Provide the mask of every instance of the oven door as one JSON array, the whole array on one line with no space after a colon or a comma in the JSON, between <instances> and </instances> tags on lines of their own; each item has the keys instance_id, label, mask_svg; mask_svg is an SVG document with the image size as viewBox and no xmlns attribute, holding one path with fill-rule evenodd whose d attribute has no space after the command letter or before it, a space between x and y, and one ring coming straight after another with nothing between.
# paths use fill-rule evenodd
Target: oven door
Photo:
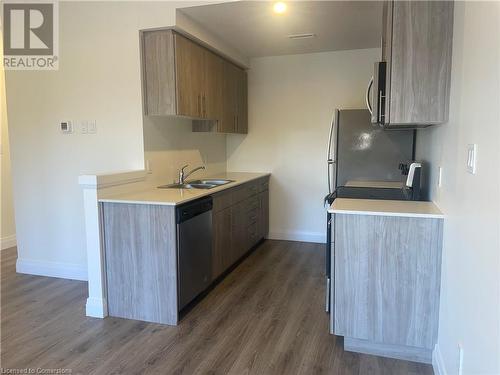
<instances>
[{"instance_id":1,"label":"oven door","mask_svg":"<svg viewBox=\"0 0 500 375\"><path fill-rule=\"evenodd\" d=\"M325 271L326 279L326 284L325 309L327 313L330 313L331 301L331 288L332 284L331 273L331 265L332 243L332 233L333 221L334 215L330 213L327 213L327 238L325 246L325 263L326 267Z\"/></svg>"}]
</instances>

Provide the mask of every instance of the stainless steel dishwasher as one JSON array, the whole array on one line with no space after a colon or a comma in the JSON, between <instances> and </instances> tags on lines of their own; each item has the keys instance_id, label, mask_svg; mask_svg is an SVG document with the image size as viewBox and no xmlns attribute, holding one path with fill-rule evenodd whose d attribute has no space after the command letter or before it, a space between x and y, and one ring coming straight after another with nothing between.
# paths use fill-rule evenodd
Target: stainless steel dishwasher
<instances>
[{"instance_id":1,"label":"stainless steel dishwasher","mask_svg":"<svg viewBox=\"0 0 500 375\"><path fill-rule=\"evenodd\" d=\"M211 281L212 257L212 197L201 199L181 205L176 210L177 229L178 273L178 299L179 311L183 308L210 285Z\"/></svg>"}]
</instances>

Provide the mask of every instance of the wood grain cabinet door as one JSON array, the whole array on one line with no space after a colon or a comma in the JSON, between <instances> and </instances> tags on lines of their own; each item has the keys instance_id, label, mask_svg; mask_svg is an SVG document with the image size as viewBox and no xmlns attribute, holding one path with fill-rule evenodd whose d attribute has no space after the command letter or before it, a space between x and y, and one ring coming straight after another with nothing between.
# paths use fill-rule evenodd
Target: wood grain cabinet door
<instances>
[{"instance_id":1,"label":"wood grain cabinet door","mask_svg":"<svg viewBox=\"0 0 500 375\"><path fill-rule=\"evenodd\" d=\"M242 134L248 133L248 93L247 74L244 70L237 68L236 81L237 114L236 125L236 132Z\"/></svg>"},{"instance_id":2,"label":"wood grain cabinet door","mask_svg":"<svg viewBox=\"0 0 500 375\"><path fill-rule=\"evenodd\" d=\"M389 1L384 4L383 16L382 60L386 62L385 125L389 127L417 127L443 123L448 121L451 75L454 5L454 1ZM376 104L379 98L374 97Z\"/></svg>"},{"instance_id":3,"label":"wood grain cabinet door","mask_svg":"<svg viewBox=\"0 0 500 375\"><path fill-rule=\"evenodd\" d=\"M265 190L260 193L260 209L259 226L259 230L260 238L267 238L269 231L269 190Z\"/></svg>"},{"instance_id":4,"label":"wood grain cabinet door","mask_svg":"<svg viewBox=\"0 0 500 375\"><path fill-rule=\"evenodd\" d=\"M226 133L247 133L248 129L248 96L247 75L246 71L238 67L231 63L226 61L224 64L223 83L223 102L222 107L223 109L218 131Z\"/></svg>"},{"instance_id":5,"label":"wood grain cabinet door","mask_svg":"<svg viewBox=\"0 0 500 375\"><path fill-rule=\"evenodd\" d=\"M214 214L213 218L214 238L214 242L212 258L212 274L214 279L221 275L231 264L231 208L229 207Z\"/></svg>"},{"instance_id":6,"label":"wood grain cabinet door","mask_svg":"<svg viewBox=\"0 0 500 375\"><path fill-rule=\"evenodd\" d=\"M204 48L184 37L174 32L175 52L176 82L177 114L179 115L197 118L203 118L203 94L205 86L205 75L204 58L205 52Z\"/></svg>"},{"instance_id":7,"label":"wood grain cabinet door","mask_svg":"<svg viewBox=\"0 0 500 375\"><path fill-rule=\"evenodd\" d=\"M143 85L144 111L145 115L176 115L175 75L174 58L174 40L173 33L169 30L160 30L158 31L150 31L142 33Z\"/></svg>"},{"instance_id":8,"label":"wood grain cabinet door","mask_svg":"<svg viewBox=\"0 0 500 375\"><path fill-rule=\"evenodd\" d=\"M340 214L335 214L335 260L332 264L334 277L334 330L337 335L379 343L433 349L437 339L439 308L442 233L443 219Z\"/></svg>"},{"instance_id":9,"label":"wood grain cabinet door","mask_svg":"<svg viewBox=\"0 0 500 375\"><path fill-rule=\"evenodd\" d=\"M236 81L237 67L227 61L224 61L223 68L223 89L222 112L219 122L218 131L224 133L236 133L237 98Z\"/></svg>"},{"instance_id":10,"label":"wood grain cabinet door","mask_svg":"<svg viewBox=\"0 0 500 375\"><path fill-rule=\"evenodd\" d=\"M224 59L205 49L204 54L204 67L205 71L204 75L205 77L203 94L202 95L202 117L211 120L216 120L221 119L223 107L223 85L224 63Z\"/></svg>"},{"instance_id":11,"label":"wood grain cabinet door","mask_svg":"<svg viewBox=\"0 0 500 375\"><path fill-rule=\"evenodd\" d=\"M247 236L246 234L247 230L247 222L245 214L245 203L246 202L242 201L237 203L231 207L231 219L232 223L231 230L231 264L235 262L249 249L246 248L247 240L246 242Z\"/></svg>"}]
</instances>

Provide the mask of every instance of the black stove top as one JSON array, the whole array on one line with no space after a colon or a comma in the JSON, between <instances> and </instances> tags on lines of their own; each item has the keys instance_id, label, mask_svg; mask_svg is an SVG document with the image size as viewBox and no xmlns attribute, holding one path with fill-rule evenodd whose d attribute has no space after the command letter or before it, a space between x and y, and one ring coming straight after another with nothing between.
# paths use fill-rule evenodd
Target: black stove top
<instances>
[{"instance_id":1,"label":"black stove top","mask_svg":"<svg viewBox=\"0 0 500 375\"><path fill-rule=\"evenodd\" d=\"M412 200L412 196L411 191L403 188L383 188L361 187L353 187L340 186L331 194L329 194L324 200L330 204L337 198L369 199L392 200Z\"/></svg>"}]
</instances>

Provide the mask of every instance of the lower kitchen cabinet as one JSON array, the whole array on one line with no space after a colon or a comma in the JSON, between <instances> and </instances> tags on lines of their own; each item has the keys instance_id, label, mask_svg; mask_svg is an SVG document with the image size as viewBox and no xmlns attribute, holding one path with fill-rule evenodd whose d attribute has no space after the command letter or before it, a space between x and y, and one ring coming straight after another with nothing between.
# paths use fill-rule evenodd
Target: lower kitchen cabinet
<instances>
[{"instance_id":1,"label":"lower kitchen cabinet","mask_svg":"<svg viewBox=\"0 0 500 375\"><path fill-rule=\"evenodd\" d=\"M173 325L178 323L179 313L182 308L180 291L189 282L182 282L179 251L183 248L179 243L179 230L176 207L171 205L100 202L101 220L101 236L103 240L104 260L108 312L110 316ZM268 212L268 177L264 177L212 194L213 203L211 217L212 238L211 261L207 259L203 264L202 271L213 274L205 279L210 282L220 277L267 235ZM210 245L210 240L206 239L202 243Z\"/></svg>"},{"instance_id":2,"label":"lower kitchen cabinet","mask_svg":"<svg viewBox=\"0 0 500 375\"><path fill-rule=\"evenodd\" d=\"M213 244L213 279L217 278L248 252L253 247L268 234L269 218L269 201L268 178L266 177L221 192L213 196L214 205L213 220L214 235Z\"/></svg>"},{"instance_id":3,"label":"lower kitchen cabinet","mask_svg":"<svg viewBox=\"0 0 500 375\"><path fill-rule=\"evenodd\" d=\"M110 316L172 325L176 325L178 321L178 284L175 207L165 205L133 204L103 202L101 206L102 224L102 236L104 243L106 288L108 312Z\"/></svg>"},{"instance_id":4,"label":"lower kitchen cabinet","mask_svg":"<svg viewBox=\"0 0 500 375\"><path fill-rule=\"evenodd\" d=\"M231 259L229 255L231 244L231 230L227 230L231 227L231 208L229 207L213 214L213 220L214 240L212 258L212 277L214 279L221 275L231 264Z\"/></svg>"},{"instance_id":5,"label":"lower kitchen cabinet","mask_svg":"<svg viewBox=\"0 0 500 375\"><path fill-rule=\"evenodd\" d=\"M331 291L331 323L334 334L344 336L344 346L345 350L372 354L420 362L430 363L433 349L437 341L439 310L441 259L443 219L437 218L407 217L352 214L335 214L334 246L331 269L334 285Z\"/></svg>"},{"instance_id":6,"label":"lower kitchen cabinet","mask_svg":"<svg viewBox=\"0 0 500 375\"><path fill-rule=\"evenodd\" d=\"M269 196L268 185L266 185L265 190L259 193L259 201L260 205L259 220L257 228L258 230L258 236L261 238L266 238L269 233Z\"/></svg>"}]
</instances>

